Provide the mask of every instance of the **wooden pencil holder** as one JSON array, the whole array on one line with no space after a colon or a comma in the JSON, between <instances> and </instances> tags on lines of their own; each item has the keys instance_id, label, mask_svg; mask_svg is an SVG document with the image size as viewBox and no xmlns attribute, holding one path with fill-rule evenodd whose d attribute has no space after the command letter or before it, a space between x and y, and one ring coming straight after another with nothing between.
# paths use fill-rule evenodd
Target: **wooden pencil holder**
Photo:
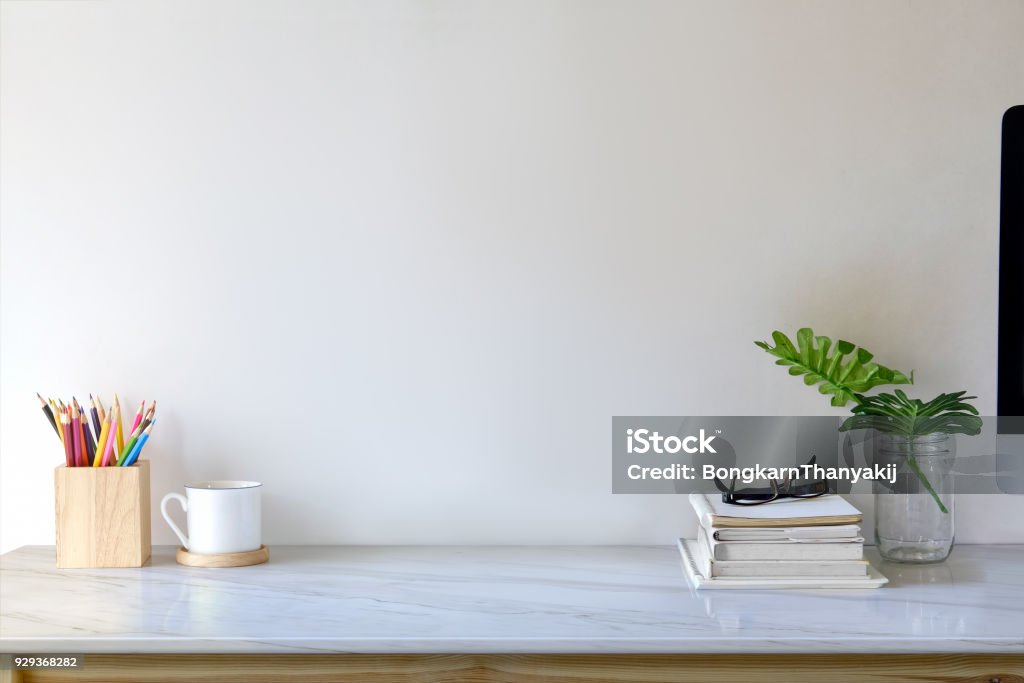
<instances>
[{"instance_id":1,"label":"wooden pencil holder","mask_svg":"<svg viewBox=\"0 0 1024 683\"><path fill-rule=\"evenodd\" d=\"M57 467L55 471L56 525L56 555L58 568L140 567L149 560L151 553L150 502L150 476L148 460L140 460L130 467Z\"/></svg>"}]
</instances>

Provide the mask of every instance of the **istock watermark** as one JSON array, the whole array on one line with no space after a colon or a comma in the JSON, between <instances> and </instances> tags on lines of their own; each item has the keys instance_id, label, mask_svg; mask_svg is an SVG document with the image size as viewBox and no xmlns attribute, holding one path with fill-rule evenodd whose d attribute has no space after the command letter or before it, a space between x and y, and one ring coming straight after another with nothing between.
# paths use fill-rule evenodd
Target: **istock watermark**
<instances>
[{"instance_id":1,"label":"istock watermark","mask_svg":"<svg viewBox=\"0 0 1024 683\"><path fill-rule=\"evenodd\" d=\"M681 438L675 435L663 436L658 432L646 429L635 430L629 427L626 431L627 439L627 452L641 454L651 452L660 454L664 453L675 454L681 451L690 454L710 452L717 453L710 443L716 436L706 436L705 430L701 429L698 436L694 435L686 436Z\"/></svg>"},{"instance_id":2,"label":"istock watermark","mask_svg":"<svg viewBox=\"0 0 1024 683\"><path fill-rule=\"evenodd\" d=\"M830 491L838 493L901 492L901 481L911 476L905 464L879 448L880 434L868 430L842 431L843 417L715 416L617 416L612 419L612 493L666 493L715 492L730 486L767 486L774 482L824 483ZM1024 434L1008 433L1006 418L983 417L983 431L976 436L948 435L948 459L957 494L1024 494Z\"/></svg>"}]
</instances>

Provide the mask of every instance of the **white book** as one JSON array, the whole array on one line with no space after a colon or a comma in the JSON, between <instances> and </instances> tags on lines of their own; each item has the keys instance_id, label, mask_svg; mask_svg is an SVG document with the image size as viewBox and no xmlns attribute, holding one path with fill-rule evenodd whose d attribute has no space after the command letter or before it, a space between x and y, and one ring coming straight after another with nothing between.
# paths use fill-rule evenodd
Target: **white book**
<instances>
[{"instance_id":1,"label":"white book","mask_svg":"<svg viewBox=\"0 0 1024 683\"><path fill-rule=\"evenodd\" d=\"M776 540L764 541L721 541L705 534L712 560L788 560L807 561L836 560L863 560L863 537L827 541L814 539L800 541Z\"/></svg>"},{"instance_id":2,"label":"white book","mask_svg":"<svg viewBox=\"0 0 1024 683\"><path fill-rule=\"evenodd\" d=\"M778 528L727 528L710 530L715 539L726 541L764 541L781 540L794 541L851 539L861 536L860 527L856 525L837 525L829 526L790 527Z\"/></svg>"},{"instance_id":3,"label":"white book","mask_svg":"<svg viewBox=\"0 0 1024 683\"><path fill-rule=\"evenodd\" d=\"M841 497L833 494L804 499L781 499L764 504L743 506L725 503L720 494L691 493L689 499L701 525L706 528L781 528L803 526L856 525L862 521L862 513Z\"/></svg>"},{"instance_id":4,"label":"white book","mask_svg":"<svg viewBox=\"0 0 1024 683\"><path fill-rule=\"evenodd\" d=\"M698 532L698 539L695 545L694 558L703 575L710 578L723 577L817 577L821 578L844 577L866 577L868 563L863 560L825 561L784 561L776 560L754 561L741 560L735 561L719 561L711 559L706 531L701 528Z\"/></svg>"},{"instance_id":5,"label":"white book","mask_svg":"<svg viewBox=\"0 0 1024 683\"><path fill-rule=\"evenodd\" d=\"M696 590L725 589L834 589L845 588L854 589L877 588L887 583L888 579L877 571L869 562L866 566L868 575L860 577L709 577L702 572L695 557L698 553L698 544L695 540L678 539L678 548L680 552L684 572Z\"/></svg>"}]
</instances>

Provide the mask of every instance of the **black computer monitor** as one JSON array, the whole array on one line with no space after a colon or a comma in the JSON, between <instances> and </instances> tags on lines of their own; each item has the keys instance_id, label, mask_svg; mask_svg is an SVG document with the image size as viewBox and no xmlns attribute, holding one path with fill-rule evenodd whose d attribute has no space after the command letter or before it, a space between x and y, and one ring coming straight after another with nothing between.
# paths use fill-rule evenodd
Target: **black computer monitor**
<instances>
[{"instance_id":1,"label":"black computer monitor","mask_svg":"<svg viewBox=\"0 0 1024 683\"><path fill-rule=\"evenodd\" d=\"M999 328L998 353L998 396L999 433L1007 434L1024 434L1024 342L1024 104L1009 109L1003 116L1000 209Z\"/></svg>"}]
</instances>

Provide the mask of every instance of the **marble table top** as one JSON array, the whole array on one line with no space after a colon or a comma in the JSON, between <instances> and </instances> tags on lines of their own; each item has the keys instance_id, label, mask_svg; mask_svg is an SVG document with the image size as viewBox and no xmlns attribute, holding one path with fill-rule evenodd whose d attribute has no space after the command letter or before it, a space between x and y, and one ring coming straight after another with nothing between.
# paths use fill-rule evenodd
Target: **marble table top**
<instances>
[{"instance_id":1,"label":"marble table top","mask_svg":"<svg viewBox=\"0 0 1024 683\"><path fill-rule=\"evenodd\" d=\"M0 651L8 653L171 653L175 652L404 653L490 653L945 652L1024 653L1024 546L961 546L941 565L913 566L879 563L872 549L867 555L892 582L877 590L692 591L684 576L675 547L277 547L267 565L230 569L198 569L175 565L172 547L155 547L151 566L138 569L56 569L53 547L24 547L0 556Z\"/></svg>"}]
</instances>

